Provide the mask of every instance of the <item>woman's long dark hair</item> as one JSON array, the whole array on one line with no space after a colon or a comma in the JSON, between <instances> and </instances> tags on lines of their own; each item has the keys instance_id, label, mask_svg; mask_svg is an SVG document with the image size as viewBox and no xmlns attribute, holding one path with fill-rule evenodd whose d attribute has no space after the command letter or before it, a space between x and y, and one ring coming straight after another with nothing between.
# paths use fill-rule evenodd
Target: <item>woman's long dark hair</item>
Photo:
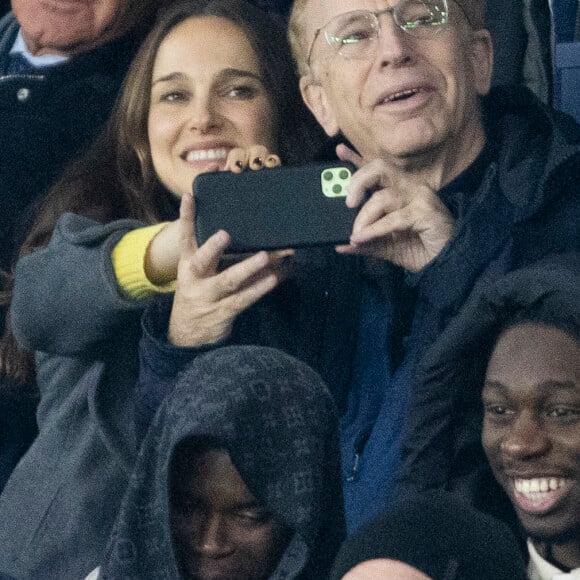
<instances>
[{"instance_id":1,"label":"woman's long dark hair","mask_svg":"<svg viewBox=\"0 0 580 580\"><path fill-rule=\"evenodd\" d=\"M149 224L175 217L175 205L158 180L151 159L147 128L153 67L159 46L173 28L190 17L215 16L230 20L246 34L261 64L264 83L276 116L279 154L285 164L296 165L312 159L322 150L324 139L323 133L301 99L298 82L282 20L242 0L176 0L160 13L155 24L139 50L128 72L119 97L105 128L84 155L69 165L39 206L34 223L19 252L20 257L48 244L58 220L63 213L72 212L103 222L126 218L134 218ZM0 343L0 374L14 384L28 383L33 375L33 364L30 354L19 350L11 333L7 315L4 335ZM1 302L8 307L11 301L12 283L9 279Z\"/></svg>"}]
</instances>

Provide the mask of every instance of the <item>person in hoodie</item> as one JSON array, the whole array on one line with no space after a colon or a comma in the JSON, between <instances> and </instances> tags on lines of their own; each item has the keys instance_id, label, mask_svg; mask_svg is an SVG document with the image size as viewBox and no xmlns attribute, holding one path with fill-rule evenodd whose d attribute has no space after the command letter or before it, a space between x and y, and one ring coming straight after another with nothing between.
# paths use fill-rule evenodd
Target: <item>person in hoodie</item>
<instances>
[{"instance_id":1,"label":"person in hoodie","mask_svg":"<svg viewBox=\"0 0 580 580\"><path fill-rule=\"evenodd\" d=\"M546 107L526 87L504 86L490 90L493 56L492 38L484 23L484 0L295 0L290 18L289 37L299 70L302 97L328 135L339 140L335 153L359 167L351 179L346 204L359 209L348 245L338 247L339 254L359 255L364 263L357 335L348 386L340 398L344 494L349 530L353 530L389 504L395 492L407 424L413 419L410 407L422 359L476 289L514 269L555 252L579 250L580 199L577 186L580 176L580 130L573 120Z\"/></svg>"},{"instance_id":2,"label":"person in hoodie","mask_svg":"<svg viewBox=\"0 0 580 580\"><path fill-rule=\"evenodd\" d=\"M435 486L471 490L470 497L489 506L494 499L497 514L528 535L529 577L535 580L578 577L580 567L580 254L557 255L533 266L515 271L487 287L471 301L449 326L439 346L429 353L422 375L422 387L413 405L417 429L423 429L423 439L409 439L405 454L404 487L414 486L424 491ZM491 485L494 477L499 484Z\"/></svg>"},{"instance_id":3,"label":"person in hoodie","mask_svg":"<svg viewBox=\"0 0 580 580\"><path fill-rule=\"evenodd\" d=\"M228 346L201 355L183 371L157 413L144 440L101 565L92 575L102 580L151 580L164 579L212 580L325 579L344 534L338 443L338 425L334 402L320 376L302 362L278 350L259 346Z\"/></svg>"}]
</instances>

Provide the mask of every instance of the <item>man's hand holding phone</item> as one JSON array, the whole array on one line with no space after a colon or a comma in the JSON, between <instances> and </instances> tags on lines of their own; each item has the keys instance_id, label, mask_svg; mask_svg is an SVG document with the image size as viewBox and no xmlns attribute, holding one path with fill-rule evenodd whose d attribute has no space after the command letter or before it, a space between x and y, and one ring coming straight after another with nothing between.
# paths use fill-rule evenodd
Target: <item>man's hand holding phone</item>
<instances>
[{"instance_id":1,"label":"man's hand holding phone","mask_svg":"<svg viewBox=\"0 0 580 580\"><path fill-rule=\"evenodd\" d=\"M336 147L339 158L352 163L359 168L351 179L346 202L349 207L361 207L354 223L349 244L337 246L337 252L362 254L390 261L412 272L420 271L439 254L453 236L454 220L445 206L431 187L393 175L384 162L378 159L365 163L359 155L343 144Z\"/></svg>"}]
</instances>

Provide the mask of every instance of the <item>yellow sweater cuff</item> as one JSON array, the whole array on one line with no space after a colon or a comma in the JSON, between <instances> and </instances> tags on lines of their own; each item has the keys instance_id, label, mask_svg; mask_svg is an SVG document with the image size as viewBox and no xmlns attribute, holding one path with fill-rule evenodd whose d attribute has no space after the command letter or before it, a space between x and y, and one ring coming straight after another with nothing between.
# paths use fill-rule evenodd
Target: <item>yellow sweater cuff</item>
<instances>
[{"instance_id":1,"label":"yellow sweater cuff","mask_svg":"<svg viewBox=\"0 0 580 580\"><path fill-rule=\"evenodd\" d=\"M159 286L151 283L145 272L145 256L149 245L153 239L168 223L164 222L151 226L135 229L123 236L113 249L112 256L113 269L120 289L126 296L136 299L142 299L151 297L157 294L175 292L175 281Z\"/></svg>"}]
</instances>

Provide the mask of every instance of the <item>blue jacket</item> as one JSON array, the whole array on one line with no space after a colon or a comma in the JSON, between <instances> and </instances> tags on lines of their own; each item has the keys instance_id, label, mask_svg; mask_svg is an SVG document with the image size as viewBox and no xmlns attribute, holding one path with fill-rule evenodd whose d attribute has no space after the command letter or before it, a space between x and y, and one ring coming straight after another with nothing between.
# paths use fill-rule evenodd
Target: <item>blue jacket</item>
<instances>
[{"instance_id":1,"label":"blue jacket","mask_svg":"<svg viewBox=\"0 0 580 580\"><path fill-rule=\"evenodd\" d=\"M371 338L365 341L383 375L367 382L353 381L342 425L343 474L347 521L351 531L374 515L391 499L400 468L400 455L404 434L420 441L423 433L412 429L418 422L409 420L409 408L425 352L436 343L446 327L474 292L512 270L552 253L579 249L580 235L580 128L569 118L546 108L525 89L503 88L494 90L483 102L484 119L488 140L486 164L475 173L481 177L472 182L468 174L458 178L465 186L442 198L456 218L455 234L439 256L418 274L411 276L387 265L375 265L366 303L385 323L375 325ZM369 327L361 326L358 341L359 348ZM381 346L376 344L381 332L383 336ZM366 369L364 357L358 368Z\"/></svg>"}]
</instances>

